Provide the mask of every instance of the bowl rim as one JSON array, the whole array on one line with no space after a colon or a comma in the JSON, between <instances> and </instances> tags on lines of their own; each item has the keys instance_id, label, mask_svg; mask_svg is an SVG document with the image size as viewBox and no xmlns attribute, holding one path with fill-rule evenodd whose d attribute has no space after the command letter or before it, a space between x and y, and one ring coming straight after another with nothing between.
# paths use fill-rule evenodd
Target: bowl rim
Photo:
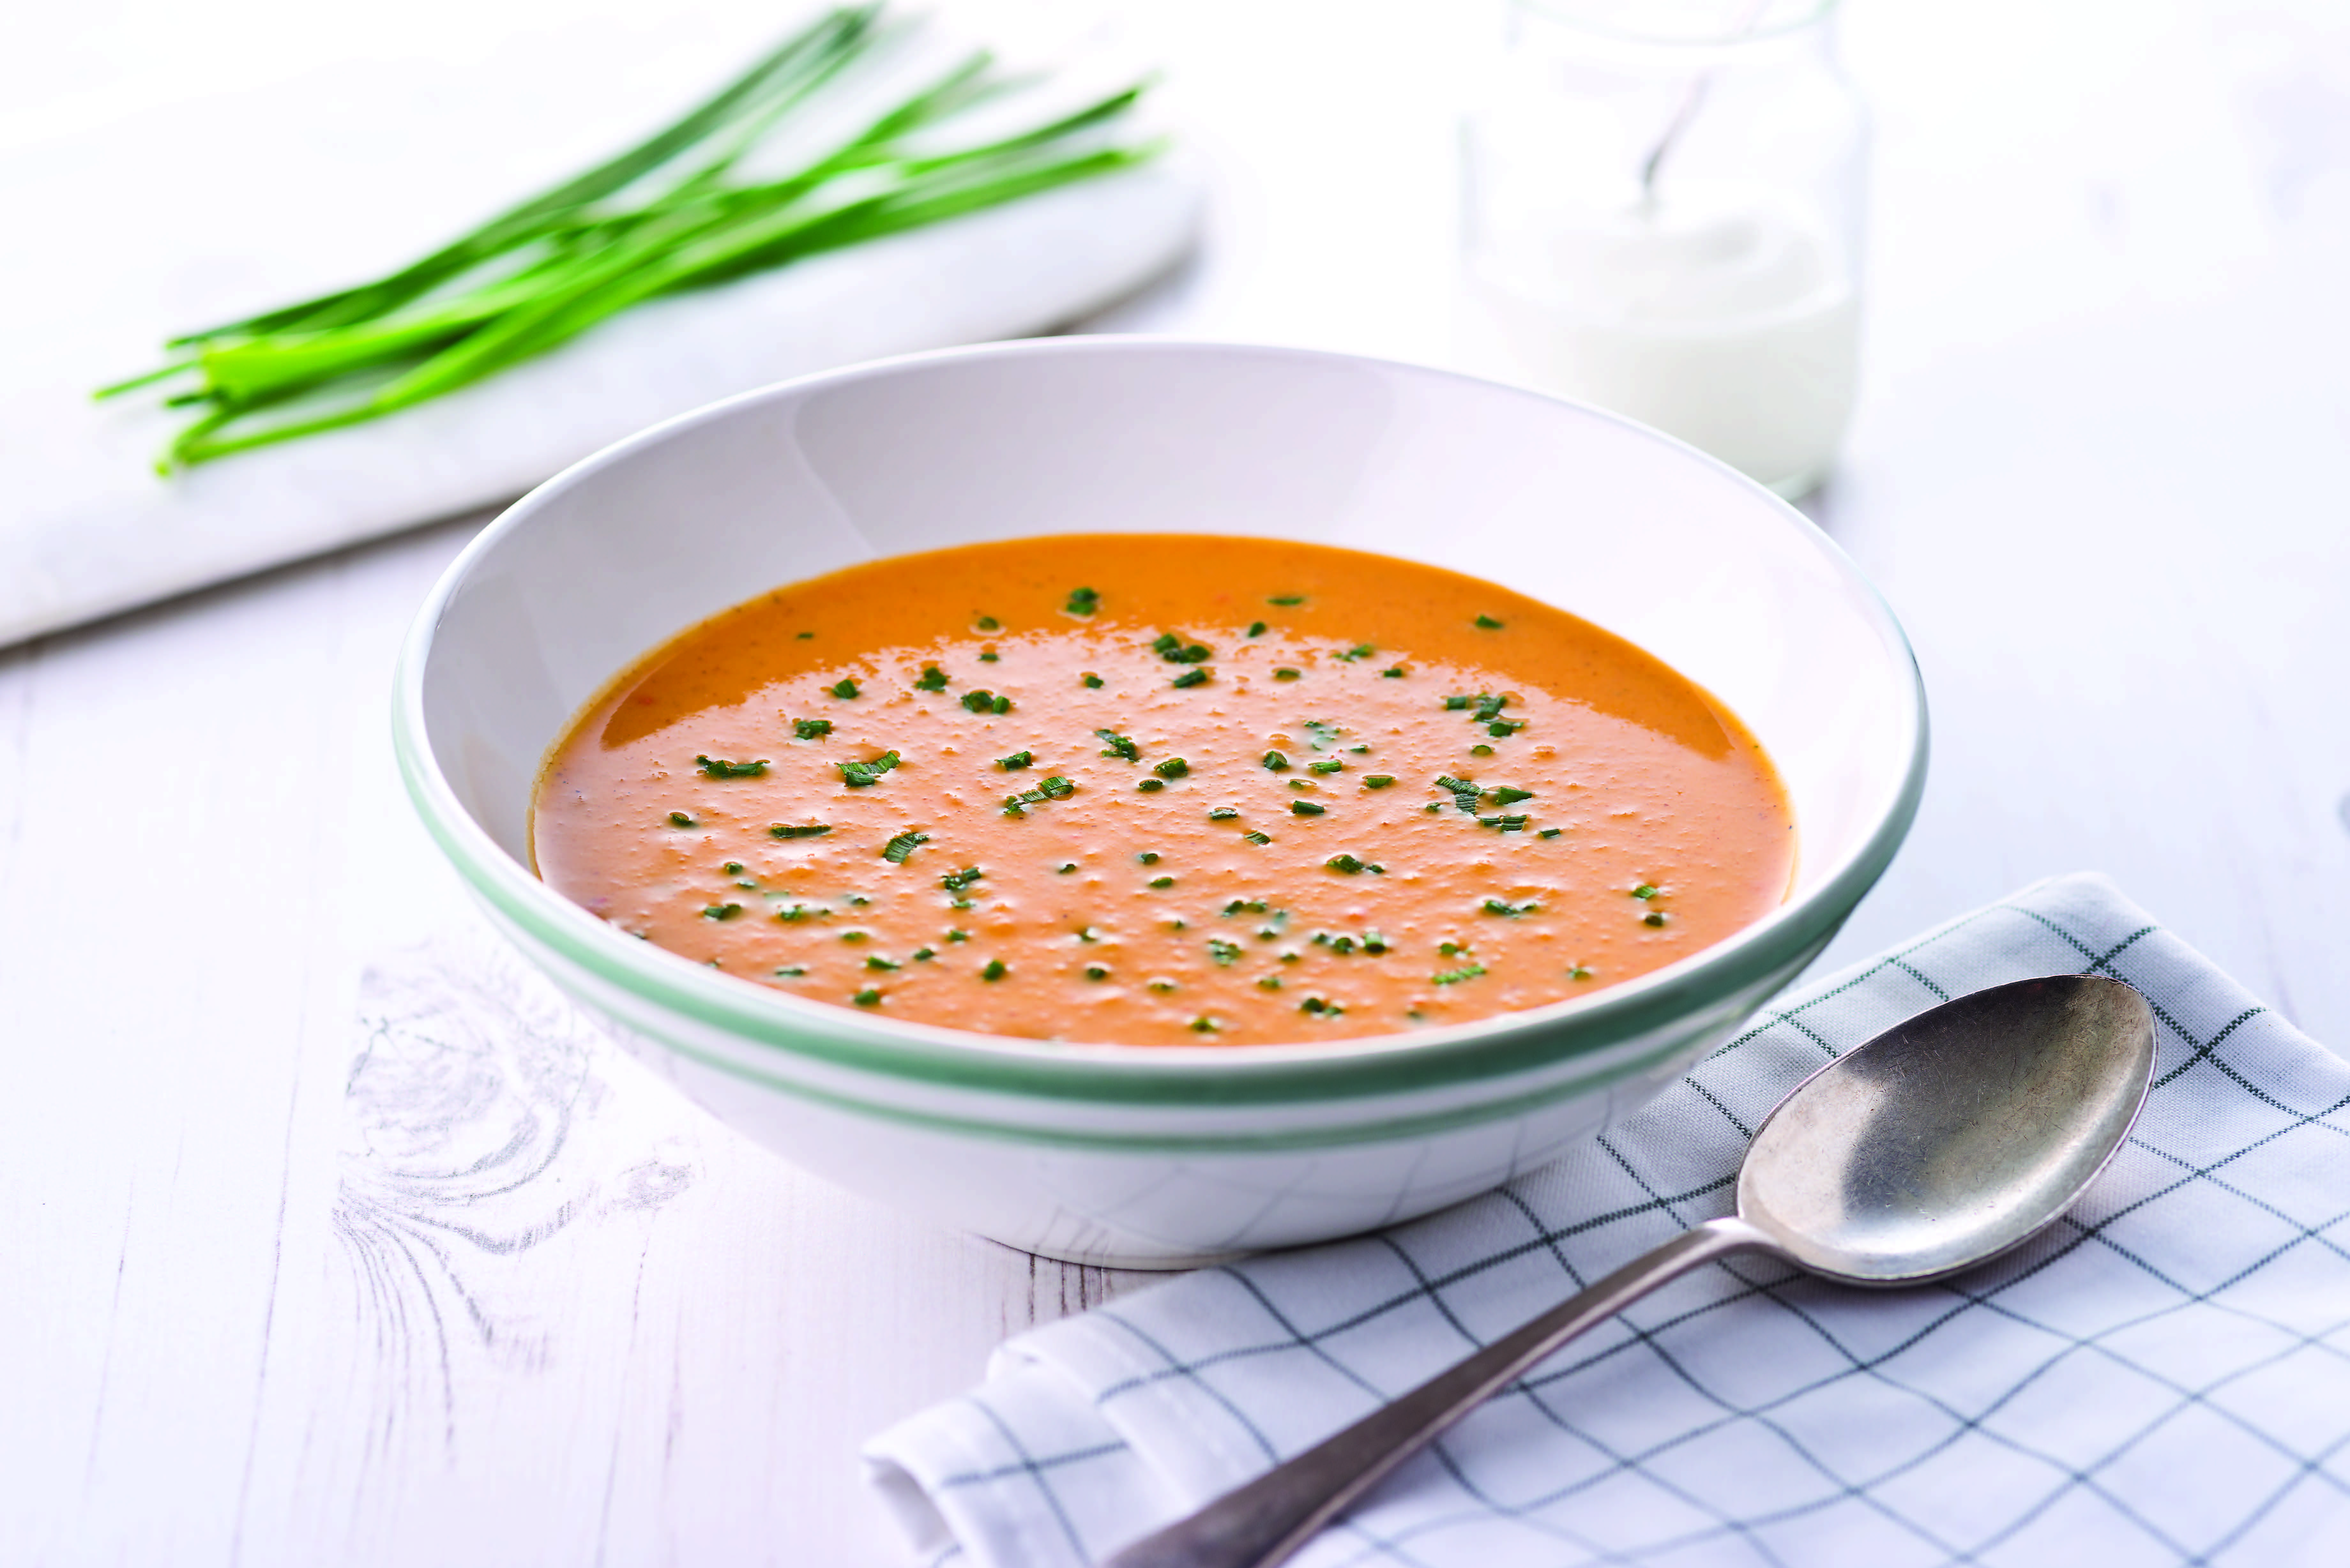
<instances>
[{"instance_id":1,"label":"bowl rim","mask_svg":"<svg viewBox=\"0 0 2350 1568\"><path fill-rule=\"evenodd\" d=\"M933 1086L1082 1102L1233 1106L1389 1095L1500 1078L1604 1051L1703 1009L1826 940L1887 867L1917 815L1929 756L1929 710L1913 648L1883 596L1835 543L1793 505L1720 461L1672 437L1603 409L1440 368L1337 351L1148 334L1100 334L987 343L895 356L786 379L717 400L662 421L573 463L508 505L452 560L418 609L395 665L391 740L401 780L429 834L473 893L520 931L639 1000L739 1039L842 1069ZM459 800L435 759L424 717L424 678L442 614L479 562L555 499L646 449L749 407L967 359L1133 354L1191 354L1346 362L1565 406L1713 468L1777 511L1836 571L1908 670L1904 715L1909 747L1899 788L1869 835L1815 888L1720 941L1655 971L1585 996L1462 1023L1335 1042L1222 1046L1051 1044L861 1014L728 976L623 935L550 888L503 850Z\"/></svg>"}]
</instances>

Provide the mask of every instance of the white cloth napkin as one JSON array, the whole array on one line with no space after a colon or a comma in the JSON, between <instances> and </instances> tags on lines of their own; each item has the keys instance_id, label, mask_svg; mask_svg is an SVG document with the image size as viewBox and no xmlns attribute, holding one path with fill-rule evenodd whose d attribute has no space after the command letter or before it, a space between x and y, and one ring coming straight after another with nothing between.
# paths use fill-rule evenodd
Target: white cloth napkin
<instances>
[{"instance_id":1,"label":"white cloth napkin","mask_svg":"<svg viewBox=\"0 0 2350 1568\"><path fill-rule=\"evenodd\" d=\"M1472 1568L1583 1564L2268 1564L2344 1561L2350 1534L2350 1067L2301 1034L2094 875L2039 884L1778 1004L1656 1102L1578 1153L1497 1193L1379 1235L1196 1272L1020 1336L999 1349L980 1388L884 1433L866 1451L870 1472L925 1563L1029 1568L1085 1564L1293 1455L1689 1224L1724 1212L1751 1129L1785 1091L1825 1060L1945 997L2033 974L2094 971L2127 980L2154 1002L2161 1035L2157 1085L2132 1140L2074 1212L2026 1249L1949 1283L1880 1293L1827 1286L1771 1263L1740 1260L1680 1281L1562 1352L1407 1467L1294 1560L1305 1568L1370 1563Z\"/></svg>"},{"instance_id":2,"label":"white cloth napkin","mask_svg":"<svg viewBox=\"0 0 2350 1568\"><path fill-rule=\"evenodd\" d=\"M650 424L729 395L832 367L910 351L1040 333L1096 312L1170 266L1193 242L1202 204L1200 175L1180 158L1154 163L625 313L557 350L467 389L371 423L226 458L165 479L151 472L154 457L185 417L139 393L99 406L88 393L101 377L140 368L87 357L29 373L0 360L0 645L245 573L513 498L580 458Z\"/></svg>"}]
</instances>

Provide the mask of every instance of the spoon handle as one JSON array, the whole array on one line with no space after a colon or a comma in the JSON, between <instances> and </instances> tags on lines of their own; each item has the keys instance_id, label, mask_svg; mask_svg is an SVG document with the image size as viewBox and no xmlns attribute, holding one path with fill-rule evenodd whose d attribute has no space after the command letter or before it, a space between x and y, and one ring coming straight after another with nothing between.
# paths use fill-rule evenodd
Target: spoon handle
<instances>
[{"instance_id":1,"label":"spoon handle","mask_svg":"<svg viewBox=\"0 0 2350 1568\"><path fill-rule=\"evenodd\" d=\"M1271 1568L1301 1548L1329 1521L1462 1417L1570 1340L1656 1289L1702 1264L1742 1251L1774 1250L1763 1234L1734 1217L1709 1220L1668 1241L1381 1408L1186 1518L1122 1550L1102 1568Z\"/></svg>"}]
</instances>

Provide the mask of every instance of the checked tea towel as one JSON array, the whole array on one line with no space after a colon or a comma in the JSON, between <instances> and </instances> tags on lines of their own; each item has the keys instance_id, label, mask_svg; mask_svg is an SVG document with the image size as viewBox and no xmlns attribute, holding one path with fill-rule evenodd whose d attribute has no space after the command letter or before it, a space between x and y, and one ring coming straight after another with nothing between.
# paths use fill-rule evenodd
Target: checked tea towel
<instances>
[{"instance_id":1,"label":"checked tea towel","mask_svg":"<svg viewBox=\"0 0 2350 1568\"><path fill-rule=\"evenodd\" d=\"M1001 1348L983 1386L876 1438L867 1463L925 1563L971 1568L1076 1568L1294 1454L1687 1225L1723 1212L1751 1129L1786 1090L1823 1062L1939 1000L2003 981L2060 971L2116 975L2150 997L2161 1033L2157 1084L2133 1138L2073 1214L2025 1249L1949 1283L1881 1293L1832 1287L1771 1263L1738 1260L1680 1281L1561 1352L1404 1469L1295 1559L1304 1567L1564 1568L1567 1565L2252 1564L2350 1563L2350 1067L2300 1034L2095 876L2043 882L1777 1005L1653 1104L1581 1151L1496 1193L1382 1234L1194 1273L1028 1334Z\"/></svg>"}]
</instances>

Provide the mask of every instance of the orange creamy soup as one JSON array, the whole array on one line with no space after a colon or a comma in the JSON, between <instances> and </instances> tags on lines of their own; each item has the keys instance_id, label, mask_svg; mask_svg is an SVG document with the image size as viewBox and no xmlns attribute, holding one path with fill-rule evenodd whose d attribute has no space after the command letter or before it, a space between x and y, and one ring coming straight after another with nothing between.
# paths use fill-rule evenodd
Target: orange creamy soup
<instances>
[{"instance_id":1,"label":"orange creamy soup","mask_svg":"<svg viewBox=\"0 0 2350 1568\"><path fill-rule=\"evenodd\" d=\"M700 625L649 655L588 707L552 751L535 795L534 853L546 881L621 929L733 975L826 1003L997 1035L1084 1043L1245 1044L1337 1039L1461 1023L1586 994L1672 962L1733 933L1783 901L1796 853L1791 809L1769 760L1733 714L1659 660L1593 625L1487 582L1380 556L1276 540L1102 535L1014 541L881 560L777 590Z\"/></svg>"}]
</instances>

